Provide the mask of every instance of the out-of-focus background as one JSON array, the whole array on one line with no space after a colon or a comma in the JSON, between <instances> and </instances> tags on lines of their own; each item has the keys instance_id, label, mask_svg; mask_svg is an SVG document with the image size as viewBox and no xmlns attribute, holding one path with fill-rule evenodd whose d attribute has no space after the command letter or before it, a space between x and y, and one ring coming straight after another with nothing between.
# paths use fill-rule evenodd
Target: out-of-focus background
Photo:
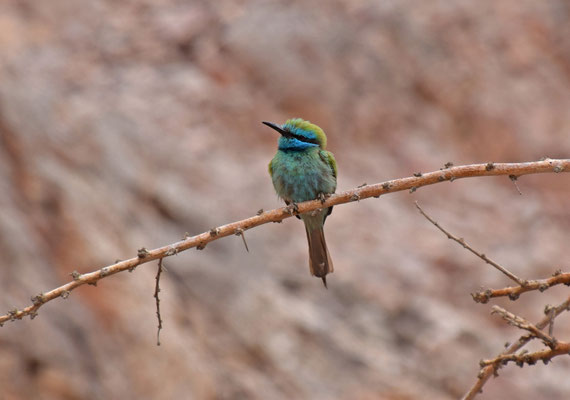
<instances>
[{"instance_id":1,"label":"out-of-focus background","mask_svg":"<svg viewBox=\"0 0 570 400\"><path fill-rule=\"evenodd\" d=\"M266 170L276 148L277 135L259 121L282 122L289 117L302 117L323 126L339 165L338 190L438 169L448 163L533 161L545 156L567 158L570 151L570 5L566 0L442 1L317 1L49 0L3 0L0 4L0 301L1 312L30 304L30 297L69 281L72 270L87 272L135 255L139 247L155 248L210 228L280 206ZM167 259L162 284L163 344L157 348L153 263L103 280L97 287L86 286L44 306L36 319L9 323L0 329L0 399L458 399L476 380L479 359L492 357L521 333L489 314L491 305L474 304L469 292L511 284L495 270L447 239L415 211L415 199L443 225L523 278L547 277L557 269L568 270L570 175L544 174L519 179L522 197L507 177L462 180L336 207L325 228L335 268L326 291L319 280L309 276L306 238L302 224L295 218L247 231L248 254L238 236L216 241L200 252L192 250ZM506 369L486 386L480 399L567 399L570 395L570 358L558 357L551 365ZM568 294L567 286L522 296L517 302L493 301L533 321L541 319L544 305L560 303ZM554 326L557 337L570 338L570 317L561 315Z\"/></svg>"}]
</instances>

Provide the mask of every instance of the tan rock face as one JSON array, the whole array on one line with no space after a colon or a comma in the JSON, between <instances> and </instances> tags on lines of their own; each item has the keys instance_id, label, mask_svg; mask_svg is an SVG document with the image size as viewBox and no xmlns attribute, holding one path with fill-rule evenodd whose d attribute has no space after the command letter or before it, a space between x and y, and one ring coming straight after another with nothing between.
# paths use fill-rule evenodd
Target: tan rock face
<instances>
[{"instance_id":1,"label":"tan rock face","mask_svg":"<svg viewBox=\"0 0 570 400\"><path fill-rule=\"evenodd\" d=\"M567 158L570 150L570 12L564 1L387 2L365 5L349 1L270 4L260 1L181 2L173 0L42 2L7 0L0 4L0 302L1 312L27 305L30 297L66 282L74 269L83 273L135 255L138 247L157 247L222 224L279 206L266 170L277 140L259 121L303 117L323 126L339 165L339 190L441 168L445 162L528 161L545 156ZM547 277L558 268L568 270L570 175L521 177L521 197L507 178L463 180L337 207L324 227L335 268L327 290L307 273L307 246L302 224L293 218L246 232L250 252L246 254L240 237L226 238L166 260L161 293L164 324L160 347L155 346L154 266L150 264L73 292L67 301L54 301L41 308L38 318L5 325L0 331L0 399L227 398L457 399L475 380L479 360L499 353L504 342L516 340L520 333L489 315L490 305L473 304L469 292L511 284L495 271L449 241L416 213L414 199L449 229L524 278ZM570 388L567 360L552 365L505 369L500 378L489 383L482 398L540 399L546 386L549 399L565 399ZM544 305L561 302L567 294L562 287L501 304L532 320L540 319ZM569 326L561 318L555 329L556 337L570 338Z\"/></svg>"}]
</instances>

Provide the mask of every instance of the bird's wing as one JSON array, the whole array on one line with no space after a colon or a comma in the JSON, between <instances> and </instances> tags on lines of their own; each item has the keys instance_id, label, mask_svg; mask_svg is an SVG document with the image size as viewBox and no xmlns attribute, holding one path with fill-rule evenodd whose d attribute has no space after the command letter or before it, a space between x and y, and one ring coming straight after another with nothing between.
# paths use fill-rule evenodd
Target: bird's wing
<instances>
[{"instance_id":1,"label":"bird's wing","mask_svg":"<svg viewBox=\"0 0 570 400\"><path fill-rule=\"evenodd\" d=\"M320 150L320 156L323 161L331 168L333 175L336 180L337 177L337 166L336 161L332 153L328 151L324 150Z\"/></svg>"},{"instance_id":2,"label":"bird's wing","mask_svg":"<svg viewBox=\"0 0 570 400\"><path fill-rule=\"evenodd\" d=\"M268 165L268 171L271 177L272 177L273 173L273 158Z\"/></svg>"},{"instance_id":3,"label":"bird's wing","mask_svg":"<svg viewBox=\"0 0 570 400\"><path fill-rule=\"evenodd\" d=\"M335 188L333 191L333 193L336 189L337 167L336 161L333 154L331 152L324 150L320 150L319 154L321 158L331 169L333 176L335 179ZM326 222L326 218L331 214L333 207L329 207L324 219Z\"/></svg>"}]
</instances>

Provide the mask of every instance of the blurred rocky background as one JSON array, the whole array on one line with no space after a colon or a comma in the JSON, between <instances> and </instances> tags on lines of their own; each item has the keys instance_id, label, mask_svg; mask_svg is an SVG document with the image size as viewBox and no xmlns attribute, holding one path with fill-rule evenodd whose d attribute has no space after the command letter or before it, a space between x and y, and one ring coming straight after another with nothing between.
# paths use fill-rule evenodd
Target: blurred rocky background
<instances>
[{"instance_id":1,"label":"blurred rocky background","mask_svg":"<svg viewBox=\"0 0 570 400\"><path fill-rule=\"evenodd\" d=\"M0 305L2 313L30 304L30 297L69 281L72 270L87 272L135 255L139 247L155 248L226 223L280 206L266 170L276 148L277 134L260 124L263 119L280 123L290 117L305 117L324 128L339 166L338 190L438 169L448 163L533 161L545 156L567 158L570 153L570 6L567 0L406 1L116 0L3 0L0 4ZM568 271L570 174L545 174L520 178L521 196L507 177L467 179L336 207L325 228L335 268L327 290L308 274L307 245L303 225L295 218L247 231L249 254L238 237L229 237L167 259L162 282L163 344L157 348L154 294L154 262L74 291L70 297L45 304L37 318L6 324L0 331L0 399L459 399L476 379L479 360L499 354L505 342L516 340L521 333L490 314L490 305L474 304L469 292L511 284L506 278L449 240L417 213L414 200L447 228L524 278L545 278L559 268ZM511 365L486 385L480 399L569 399L570 358L558 357L551 365L520 368ZM569 294L566 286L529 294L516 301L492 301L533 321L542 318L544 305L561 303ZM570 339L570 316L562 315L554 325L557 337Z\"/></svg>"}]
</instances>

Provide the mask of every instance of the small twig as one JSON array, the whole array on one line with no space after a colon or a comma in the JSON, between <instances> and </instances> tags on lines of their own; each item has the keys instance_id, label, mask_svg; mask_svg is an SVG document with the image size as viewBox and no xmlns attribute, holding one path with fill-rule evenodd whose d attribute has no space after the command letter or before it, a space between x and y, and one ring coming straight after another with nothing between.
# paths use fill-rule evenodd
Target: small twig
<instances>
[{"instance_id":1,"label":"small twig","mask_svg":"<svg viewBox=\"0 0 570 400\"><path fill-rule=\"evenodd\" d=\"M235 235L240 236L241 236L245 247L246 251L249 252L248 246L245 238L244 231L243 229L239 228L237 228L235 234Z\"/></svg>"},{"instance_id":2,"label":"small twig","mask_svg":"<svg viewBox=\"0 0 570 400\"><path fill-rule=\"evenodd\" d=\"M487 263L491 265L497 269L508 277L522 286L526 286L527 282L526 280L522 280L502 266L490 259L484 254L478 252L465 242L464 238L458 238L453 235L447 231L442 227L434 220L426 214L416 200L415 204L421 214L430 222L446 235L449 239L453 240L458 243L463 247L471 252L480 258Z\"/></svg>"},{"instance_id":3,"label":"small twig","mask_svg":"<svg viewBox=\"0 0 570 400\"><path fill-rule=\"evenodd\" d=\"M160 309L160 300L159 296L160 288L160 278L163 268L162 263L164 258L160 258L158 262L158 268L155 280L156 280L154 296L156 304L156 313L158 321L157 334L157 346L160 346L160 332L162 329L162 321Z\"/></svg>"},{"instance_id":4,"label":"small twig","mask_svg":"<svg viewBox=\"0 0 570 400\"><path fill-rule=\"evenodd\" d=\"M498 361L494 363L484 364L485 366L478 372L477 380L471 388L461 400L472 400L481 392L484 385L492 375L497 375L497 371L502 365L500 358L506 356L512 355L527 344L533 337L532 335L523 335L500 354L497 357ZM570 304L570 296L565 301L556 307L554 307L553 316L548 315L534 325L538 329L543 329L550 323L551 319L555 318L563 312L569 310Z\"/></svg>"},{"instance_id":5,"label":"small twig","mask_svg":"<svg viewBox=\"0 0 570 400\"><path fill-rule=\"evenodd\" d=\"M498 314L506 321L511 325L515 326L521 329L526 330L531 333L531 335L540 339L547 345L551 348L555 347L557 341L548 334L544 333L534 325L522 317L516 315L496 305L492 307L492 314ZM553 319L550 315L550 319Z\"/></svg>"},{"instance_id":6,"label":"small twig","mask_svg":"<svg viewBox=\"0 0 570 400\"><path fill-rule=\"evenodd\" d=\"M517 185L518 176L514 175L509 175L509 178L513 183L515 187L519 194L520 195L522 195L522 193L519 188L518 183Z\"/></svg>"},{"instance_id":7,"label":"small twig","mask_svg":"<svg viewBox=\"0 0 570 400\"><path fill-rule=\"evenodd\" d=\"M489 289L471 294L474 300L479 303L487 303L490 298L501 297L507 296L512 300L518 299L519 295L529 291L538 290L542 292L555 285L564 284L570 286L570 273L562 273L557 270L557 273L550 278L537 280L528 280L525 285L509 287L498 289Z\"/></svg>"},{"instance_id":8,"label":"small twig","mask_svg":"<svg viewBox=\"0 0 570 400\"><path fill-rule=\"evenodd\" d=\"M548 304L545 308L545 313L550 319L548 326L549 327L548 332L549 336L553 336L554 325L555 313L555 308L549 305Z\"/></svg>"}]
</instances>

